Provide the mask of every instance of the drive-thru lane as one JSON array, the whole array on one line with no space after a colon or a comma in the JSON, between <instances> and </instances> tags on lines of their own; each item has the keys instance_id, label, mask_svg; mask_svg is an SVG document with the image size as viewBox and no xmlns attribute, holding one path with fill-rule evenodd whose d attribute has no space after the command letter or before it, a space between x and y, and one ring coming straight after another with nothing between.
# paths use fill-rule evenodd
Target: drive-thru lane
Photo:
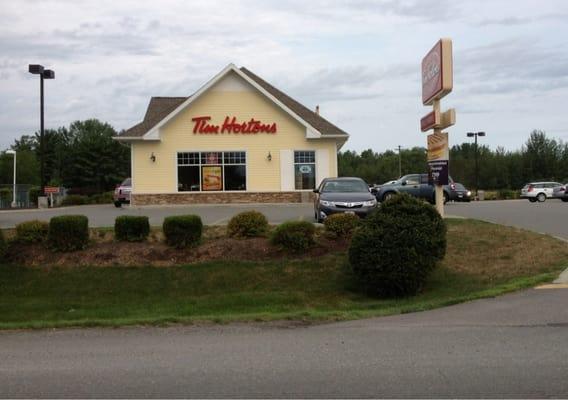
<instances>
[{"instance_id":1,"label":"drive-thru lane","mask_svg":"<svg viewBox=\"0 0 568 400\"><path fill-rule=\"evenodd\" d=\"M264 213L271 223L279 223L286 220L295 219L313 220L313 207L311 203L302 204L239 204L217 205L167 206L130 207L126 206L117 209L112 205L98 205L71 207L46 210L0 211L0 228L10 228L23 221L33 219L49 220L53 215L74 214L83 214L89 217L90 225L94 227L113 226L115 218L120 215L145 215L149 217L151 225L158 226L162 224L164 218L169 215L192 214L197 214L201 216L205 224L225 224L234 215L242 211L254 209ZM466 203L450 203L446 205L446 214L450 216L458 216L479 219L497 223L519 227L568 239L568 203L564 203L558 200L548 200L544 203L530 203L525 200L511 200L509 201L490 201Z\"/></svg>"},{"instance_id":2,"label":"drive-thru lane","mask_svg":"<svg viewBox=\"0 0 568 400\"><path fill-rule=\"evenodd\" d=\"M568 308L568 289L532 290L425 312L382 318L309 326L287 323L157 328L141 327L114 329L76 329L0 332L0 397L98 397L248 397L490 397L495 398L518 397L568 397Z\"/></svg>"}]
</instances>

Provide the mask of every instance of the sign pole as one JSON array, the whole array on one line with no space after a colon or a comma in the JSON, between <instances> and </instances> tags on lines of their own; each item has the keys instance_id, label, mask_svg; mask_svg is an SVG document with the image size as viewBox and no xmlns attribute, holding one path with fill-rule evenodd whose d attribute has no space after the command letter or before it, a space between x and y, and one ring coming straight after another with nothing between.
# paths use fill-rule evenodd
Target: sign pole
<instances>
[{"instance_id":1,"label":"sign pole","mask_svg":"<svg viewBox=\"0 0 568 400\"><path fill-rule=\"evenodd\" d=\"M436 179L435 184L435 205L438 212L443 219L444 217L444 202L443 187ZM440 100L436 99L433 103L433 109L435 113L440 113ZM438 128L434 128L434 134L441 134L443 129Z\"/></svg>"}]
</instances>

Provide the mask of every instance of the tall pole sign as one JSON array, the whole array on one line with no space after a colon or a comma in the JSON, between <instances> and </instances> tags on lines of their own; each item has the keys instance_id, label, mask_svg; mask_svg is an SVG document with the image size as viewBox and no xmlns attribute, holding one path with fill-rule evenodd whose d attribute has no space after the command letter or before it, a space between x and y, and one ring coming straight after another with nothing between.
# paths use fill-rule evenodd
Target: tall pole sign
<instances>
[{"instance_id":1,"label":"tall pole sign","mask_svg":"<svg viewBox=\"0 0 568 400\"><path fill-rule=\"evenodd\" d=\"M422 76L422 99L423 105L432 105L433 110L420 120L421 132L434 131L427 137L428 149L428 157L429 179L435 186L435 200L436 208L442 217L444 216L444 197L443 186L449 184L449 155L448 134L442 130L455 124L455 110L451 109L441 112L440 99L452 91L453 83L452 39L440 39L422 60L421 68Z\"/></svg>"}]
</instances>

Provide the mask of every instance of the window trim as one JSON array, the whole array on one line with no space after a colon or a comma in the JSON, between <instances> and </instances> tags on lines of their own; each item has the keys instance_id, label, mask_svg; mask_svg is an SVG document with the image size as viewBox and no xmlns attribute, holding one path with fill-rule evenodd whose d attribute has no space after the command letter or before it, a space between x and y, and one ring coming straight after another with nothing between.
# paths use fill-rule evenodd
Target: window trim
<instances>
[{"instance_id":1,"label":"window trim","mask_svg":"<svg viewBox=\"0 0 568 400\"><path fill-rule=\"evenodd\" d=\"M200 150L193 149L191 150L176 150L173 155L175 170L175 189L174 193L219 193L241 193L249 191L249 156L248 151L243 149L229 150L208 149ZM199 164L183 165L186 166L195 166L199 168L199 184L200 186L199 191L179 191L179 178L178 167L180 166L178 163L178 153L199 153ZM225 186L224 177L224 165L245 165L246 190L224 190ZM207 191L202 190L202 166L214 166L217 165L221 165L223 177L222 182L223 190ZM224 164L224 152L240 152L245 154L245 164ZM222 153L221 159L222 163L221 164L201 164L201 153L207 153L209 152L218 152Z\"/></svg>"},{"instance_id":2,"label":"window trim","mask_svg":"<svg viewBox=\"0 0 568 400\"><path fill-rule=\"evenodd\" d=\"M303 192L310 192L317 188L318 177L317 174L317 149L292 149L292 157L293 161L292 166L292 171L294 178L294 191ZM314 168L314 188L308 189L297 189L296 187L295 168L296 164L313 164L311 163L295 163L295 152L314 152L314 163L313 161Z\"/></svg>"}]
</instances>

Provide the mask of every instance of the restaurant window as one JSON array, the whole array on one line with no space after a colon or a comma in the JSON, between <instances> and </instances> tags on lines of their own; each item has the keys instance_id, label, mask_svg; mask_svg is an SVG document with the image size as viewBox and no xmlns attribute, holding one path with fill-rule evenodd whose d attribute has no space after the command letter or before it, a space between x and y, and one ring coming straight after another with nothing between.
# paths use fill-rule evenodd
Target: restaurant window
<instances>
[{"instance_id":1,"label":"restaurant window","mask_svg":"<svg viewBox=\"0 0 568 400\"><path fill-rule=\"evenodd\" d=\"M315 151L294 151L294 157L295 189L300 190L315 189Z\"/></svg>"},{"instance_id":2,"label":"restaurant window","mask_svg":"<svg viewBox=\"0 0 568 400\"><path fill-rule=\"evenodd\" d=\"M246 190L246 152L185 152L183 153L178 153L178 191L219 191L228 190L235 191Z\"/></svg>"}]
</instances>

